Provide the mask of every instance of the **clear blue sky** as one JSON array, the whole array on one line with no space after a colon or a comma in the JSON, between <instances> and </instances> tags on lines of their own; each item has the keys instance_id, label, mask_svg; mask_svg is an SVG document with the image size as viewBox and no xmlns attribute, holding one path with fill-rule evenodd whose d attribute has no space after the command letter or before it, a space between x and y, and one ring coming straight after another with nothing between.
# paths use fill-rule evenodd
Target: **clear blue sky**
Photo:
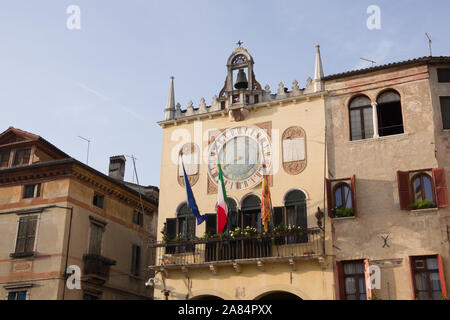
<instances>
[{"instance_id":1,"label":"clear blue sky","mask_svg":"<svg viewBox=\"0 0 450 320\"><path fill-rule=\"evenodd\" d=\"M175 99L185 107L190 99L197 105L203 96L209 104L214 94L218 94L223 85L226 74L225 64L237 41L241 39L255 60L255 72L257 79L263 86L268 83L274 91L281 80L289 87L295 78L303 87L308 76L313 76L315 45L320 43L325 74L331 74L368 66L359 57L371 58L381 64L428 55L428 44L424 33L429 32L433 39L433 55L450 55L450 43L448 33L450 29L450 4L449 0L419 1L407 0L385 1L346 0L334 1L277 1L229 0L225 1L75 0L68 1L62 0L3 0L0 5L0 131L13 126L42 136L70 155L84 162L86 157L86 143L76 136L80 135L92 140L89 165L107 174L109 156L121 154L136 156L139 176L141 184L159 185L161 130L156 122L163 119L163 111L167 98L170 75L175 76ZM70 30L66 28L67 7L72 4L81 7L81 30ZM366 26L368 5L378 5L381 9L381 30L369 30ZM127 161L126 179L132 181L132 163Z\"/></svg>"}]
</instances>

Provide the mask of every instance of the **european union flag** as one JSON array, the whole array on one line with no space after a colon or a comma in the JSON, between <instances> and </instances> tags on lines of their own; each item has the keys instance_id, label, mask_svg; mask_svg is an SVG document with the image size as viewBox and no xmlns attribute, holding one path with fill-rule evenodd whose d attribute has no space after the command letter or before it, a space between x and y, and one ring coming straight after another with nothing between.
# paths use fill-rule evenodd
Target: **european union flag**
<instances>
[{"instance_id":1,"label":"european union flag","mask_svg":"<svg viewBox=\"0 0 450 320\"><path fill-rule=\"evenodd\" d=\"M192 211L196 217L197 221L197 225L199 225L206 220L206 215L200 215L192 190L184 167L184 162L182 162L184 177L184 178L186 189L188 206Z\"/></svg>"}]
</instances>

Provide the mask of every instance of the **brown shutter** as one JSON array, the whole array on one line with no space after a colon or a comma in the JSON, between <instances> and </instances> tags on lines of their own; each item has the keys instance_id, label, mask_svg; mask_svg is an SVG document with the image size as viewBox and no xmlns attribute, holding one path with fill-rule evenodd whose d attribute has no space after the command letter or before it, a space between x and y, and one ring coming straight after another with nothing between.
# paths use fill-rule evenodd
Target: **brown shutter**
<instances>
[{"instance_id":1,"label":"brown shutter","mask_svg":"<svg viewBox=\"0 0 450 320\"><path fill-rule=\"evenodd\" d=\"M333 217L332 207L333 205L333 201L331 189L331 181L325 178L326 185L327 203L327 208L329 217Z\"/></svg>"},{"instance_id":2,"label":"brown shutter","mask_svg":"<svg viewBox=\"0 0 450 320\"><path fill-rule=\"evenodd\" d=\"M403 210L410 210L410 206L412 202L411 197L410 187L409 172L407 172L397 171L397 178L399 195L400 209Z\"/></svg>"},{"instance_id":3,"label":"brown shutter","mask_svg":"<svg viewBox=\"0 0 450 320\"><path fill-rule=\"evenodd\" d=\"M448 298L447 293L446 287L445 276L443 265L442 257L439 253L438 256L439 273L441 286L442 295L446 298Z\"/></svg>"},{"instance_id":4,"label":"brown shutter","mask_svg":"<svg viewBox=\"0 0 450 320\"><path fill-rule=\"evenodd\" d=\"M448 201L447 188L445 176L445 169L441 167L432 170L433 182L434 183L436 199L438 208L442 208L447 207L449 206Z\"/></svg>"},{"instance_id":5,"label":"brown shutter","mask_svg":"<svg viewBox=\"0 0 450 320\"><path fill-rule=\"evenodd\" d=\"M132 245L132 250L131 267L131 274L134 275L135 275L136 271L136 246L134 245Z\"/></svg>"},{"instance_id":6,"label":"brown shutter","mask_svg":"<svg viewBox=\"0 0 450 320\"><path fill-rule=\"evenodd\" d=\"M364 273L365 277L366 295L366 300L371 300L372 298L372 293L371 286L370 271L369 267L370 267L368 258L367 260L366 258L364 261Z\"/></svg>"},{"instance_id":7,"label":"brown shutter","mask_svg":"<svg viewBox=\"0 0 450 320\"><path fill-rule=\"evenodd\" d=\"M356 217L358 212L357 208L357 204L356 187L356 178L354 174L351 179L352 197L352 203L354 212L354 216Z\"/></svg>"},{"instance_id":8,"label":"brown shutter","mask_svg":"<svg viewBox=\"0 0 450 320\"><path fill-rule=\"evenodd\" d=\"M344 272L343 263L340 261L336 261L336 265L338 281L337 280L338 290L337 289L338 296L338 300L345 300L345 291Z\"/></svg>"},{"instance_id":9,"label":"brown shutter","mask_svg":"<svg viewBox=\"0 0 450 320\"><path fill-rule=\"evenodd\" d=\"M15 253L21 253L25 252L26 241L27 231L27 221L28 221L26 217L21 217L19 220L18 232L17 236Z\"/></svg>"},{"instance_id":10,"label":"brown shutter","mask_svg":"<svg viewBox=\"0 0 450 320\"><path fill-rule=\"evenodd\" d=\"M28 217L26 236L26 239L25 252L33 252L34 250L35 237L36 231L37 221L37 217L33 216L35 217Z\"/></svg>"},{"instance_id":11,"label":"brown shutter","mask_svg":"<svg viewBox=\"0 0 450 320\"><path fill-rule=\"evenodd\" d=\"M416 300L416 291L415 278L415 274L414 269L415 271L414 265L414 261L413 257L409 257L410 269L411 280L412 288L412 300Z\"/></svg>"}]
</instances>

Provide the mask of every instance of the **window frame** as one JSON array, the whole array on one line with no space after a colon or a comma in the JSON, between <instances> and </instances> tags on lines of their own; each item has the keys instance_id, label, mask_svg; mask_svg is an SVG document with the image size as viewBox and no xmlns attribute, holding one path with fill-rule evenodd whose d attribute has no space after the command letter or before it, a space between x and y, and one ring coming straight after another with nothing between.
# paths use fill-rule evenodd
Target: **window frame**
<instances>
[{"instance_id":1,"label":"window frame","mask_svg":"<svg viewBox=\"0 0 450 320\"><path fill-rule=\"evenodd\" d=\"M145 226L144 225L144 216L142 212L137 210L133 210L133 224L137 225L141 227Z\"/></svg>"},{"instance_id":2,"label":"window frame","mask_svg":"<svg viewBox=\"0 0 450 320\"><path fill-rule=\"evenodd\" d=\"M445 168L441 167L436 168L432 168L416 170L403 171L397 170L397 180L399 196L399 201L400 209L405 211L416 210L411 207L414 202L413 189L412 185L413 179L418 174L431 172L431 178L433 192L434 202L436 209L448 207L449 206L448 202L446 178L445 179L446 173Z\"/></svg>"},{"instance_id":3,"label":"window frame","mask_svg":"<svg viewBox=\"0 0 450 320\"><path fill-rule=\"evenodd\" d=\"M42 194L42 184L40 183L35 183L33 184L29 184L23 185L22 192L22 199L27 199L40 198ZM28 187L33 187L33 195L31 196L26 196L27 188Z\"/></svg>"},{"instance_id":4,"label":"window frame","mask_svg":"<svg viewBox=\"0 0 450 320\"><path fill-rule=\"evenodd\" d=\"M29 257L34 255L36 251L37 245L38 230L39 228L40 214L32 214L30 215L20 215L17 224L16 234L13 253L9 254L12 258L16 258ZM21 219L23 222L23 219L35 220L34 233L32 237L33 241L32 250L28 251L26 250L28 246L27 243L31 237L27 232L29 227L28 225L29 221L25 222L28 224L24 227L26 228L24 239L23 251L18 251L18 245L20 233L20 229Z\"/></svg>"},{"instance_id":5,"label":"window frame","mask_svg":"<svg viewBox=\"0 0 450 320\"><path fill-rule=\"evenodd\" d=\"M365 267L365 260L349 260L347 261L340 261L341 266L342 270L340 274L341 279L339 279L343 287L341 293L342 291L343 297L342 295L341 300L348 300L347 297L348 296L346 288L346 278L352 278L359 281L355 281L355 283L356 291L354 295L358 297L358 299L355 299L361 301L360 297L363 293L366 297L365 301L367 298L366 278ZM363 273L346 274L345 271L345 265L349 265L347 264L362 264L363 268ZM360 290L359 283L360 278L362 278L364 285L364 291Z\"/></svg>"},{"instance_id":6,"label":"window frame","mask_svg":"<svg viewBox=\"0 0 450 320\"><path fill-rule=\"evenodd\" d=\"M439 96L440 107L441 113L442 126L443 130L450 130L450 96ZM444 118L444 107L443 109L444 104L443 101L446 100L448 101L448 106L447 104L448 112L447 110L448 116L448 120L445 116ZM445 118L448 121L444 121ZM448 126L447 128L446 124L447 122Z\"/></svg>"},{"instance_id":7,"label":"window frame","mask_svg":"<svg viewBox=\"0 0 450 320\"><path fill-rule=\"evenodd\" d=\"M352 217L357 217L358 213L357 198L356 189L356 177L354 174L352 177L339 179L329 179L325 178L326 189L327 201L327 206L328 216L333 219L345 218ZM350 189L351 195L353 214L347 217L338 217L335 215L336 201L335 196L337 187L345 184Z\"/></svg>"},{"instance_id":8,"label":"window frame","mask_svg":"<svg viewBox=\"0 0 450 320\"><path fill-rule=\"evenodd\" d=\"M438 68L436 68L437 77L438 83L450 83L450 68L442 67ZM448 73L446 74L445 75L441 72L445 70ZM447 78L445 80L445 77L449 77Z\"/></svg>"},{"instance_id":9,"label":"window frame","mask_svg":"<svg viewBox=\"0 0 450 320\"><path fill-rule=\"evenodd\" d=\"M411 256L409 257L410 263L410 269L412 281L413 297L415 300L419 300L418 295L418 291L428 291L429 296L432 299L433 292L431 284L430 273L439 273L439 281L441 289L441 296L447 297L447 294L443 268L442 259L441 255L437 254L438 255L433 255ZM427 278L427 282L428 290L418 290L416 284L416 278L415 280L416 273L425 273ZM431 259L434 258L436 259L438 263L438 269L428 269L427 263L426 259ZM415 262L418 260L425 260L425 271L417 271Z\"/></svg>"},{"instance_id":10,"label":"window frame","mask_svg":"<svg viewBox=\"0 0 450 320\"><path fill-rule=\"evenodd\" d=\"M103 251L104 234L105 232L106 226L106 222L99 220L92 216L89 216L90 223L89 234L87 249L89 254L95 254L101 256ZM100 240L98 246L99 249L98 252L93 250L95 247L91 245L91 244L93 240L93 226L94 226L100 230Z\"/></svg>"},{"instance_id":11,"label":"window frame","mask_svg":"<svg viewBox=\"0 0 450 320\"><path fill-rule=\"evenodd\" d=\"M366 95L362 94L358 94L358 95L352 97L349 102L347 107L349 114L349 121L350 137L350 141L356 141L369 139L374 137L366 137L365 119L364 116L364 109L368 109L372 110L373 109L370 98ZM355 140L353 136L352 124L351 120L352 110L357 110L359 111L361 130L361 139L357 139ZM370 104L365 106L353 107L351 106L353 101L360 97L364 97L368 99ZM374 130L374 128L371 129ZM373 119L372 122L373 124Z\"/></svg>"},{"instance_id":12,"label":"window frame","mask_svg":"<svg viewBox=\"0 0 450 320\"><path fill-rule=\"evenodd\" d=\"M432 190L431 189L432 195L432 200L436 205L435 193L434 188L435 190L432 177L424 171L420 171L422 172L415 173L410 179L410 185L412 193L412 203L428 200L426 197L425 192L424 177L427 177L430 181L431 186ZM416 194L414 184L415 180L417 179L420 178L421 194L422 199L416 199Z\"/></svg>"},{"instance_id":13,"label":"window frame","mask_svg":"<svg viewBox=\"0 0 450 320\"><path fill-rule=\"evenodd\" d=\"M384 137L401 134L404 134L405 132L404 117L403 112L402 95L397 90L392 88L388 88L379 92L376 99L377 107L378 132L380 137ZM400 133L388 134L384 134L385 130L391 128L389 127L382 127L383 121L382 112L381 114L383 105L395 103L399 102L401 121L402 132ZM398 95L398 101L383 102L379 102L380 98L385 94L390 92L393 93L397 95ZM399 125L395 126L399 128Z\"/></svg>"},{"instance_id":14,"label":"window frame","mask_svg":"<svg viewBox=\"0 0 450 320\"><path fill-rule=\"evenodd\" d=\"M131 254L132 252L131 259L131 268L130 272L132 276L139 277L141 273L142 250L142 249L140 245L132 244L132 249Z\"/></svg>"},{"instance_id":15,"label":"window frame","mask_svg":"<svg viewBox=\"0 0 450 320\"><path fill-rule=\"evenodd\" d=\"M106 196L103 194L98 192L94 192L94 194L92 200L92 205L96 207L97 208L104 210L105 208ZM98 201L99 200L95 201L96 197L98 200L99 198L102 199L101 202L101 206L98 205Z\"/></svg>"},{"instance_id":16,"label":"window frame","mask_svg":"<svg viewBox=\"0 0 450 320\"><path fill-rule=\"evenodd\" d=\"M1 166L1 161L0 164L0 169L5 169L10 167L11 161L11 155L13 150L9 149L3 149L5 150L0 150L0 155L5 154L7 153L8 155L6 163L6 166Z\"/></svg>"},{"instance_id":17,"label":"window frame","mask_svg":"<svg viewBox=\"0 0 450 320\"><path fill-rule=\"evenodd\" d=\"M22 148L14 149L11 163L11 167L19 167L29 165L32 158L32 147L24 147ZM28 162L23 164L15 164L17 155L19 151L26 151L24 150L29 150L29 153Z\"/></svg>"},{"instance_id":18,"label":"window frame","mask_svg":"<svg viewBox=\"0 0 450 320\"><path fill-rule=\"evenodd\" d=\"M10 301L19 301L28 300L29 293L28 290L11 290L13 291L8 291L7 300ZM17 299L20 293L25 293L24 299ZM16 298L14 299L10 299L10 295L12 294L16 294Z\"/></svg>"}]
</instances>

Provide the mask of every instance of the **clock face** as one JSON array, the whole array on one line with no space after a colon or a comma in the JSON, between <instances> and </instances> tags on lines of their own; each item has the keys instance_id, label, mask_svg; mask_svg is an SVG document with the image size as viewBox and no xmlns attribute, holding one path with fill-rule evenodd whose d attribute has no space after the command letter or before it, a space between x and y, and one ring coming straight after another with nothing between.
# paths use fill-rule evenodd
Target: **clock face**
<instances>
[{"instance_id":1,"label":"clock face","mask_svg":"<svg viewBox=\"0 0 450 320\"><path fill-rule=\"evenodd\" d=\"M222 169L225 186L227 190L239 190L253 187L259 183L263 177L263 171L262 164L266 163L266 172L269 172L271 165L271 159L270 141L265 131L259 128L249 127L235 127L227 130L217 136L209 148L208 167L209 176L217 185L218 181L218 161Z\"/></svg>"}]
</instances>

